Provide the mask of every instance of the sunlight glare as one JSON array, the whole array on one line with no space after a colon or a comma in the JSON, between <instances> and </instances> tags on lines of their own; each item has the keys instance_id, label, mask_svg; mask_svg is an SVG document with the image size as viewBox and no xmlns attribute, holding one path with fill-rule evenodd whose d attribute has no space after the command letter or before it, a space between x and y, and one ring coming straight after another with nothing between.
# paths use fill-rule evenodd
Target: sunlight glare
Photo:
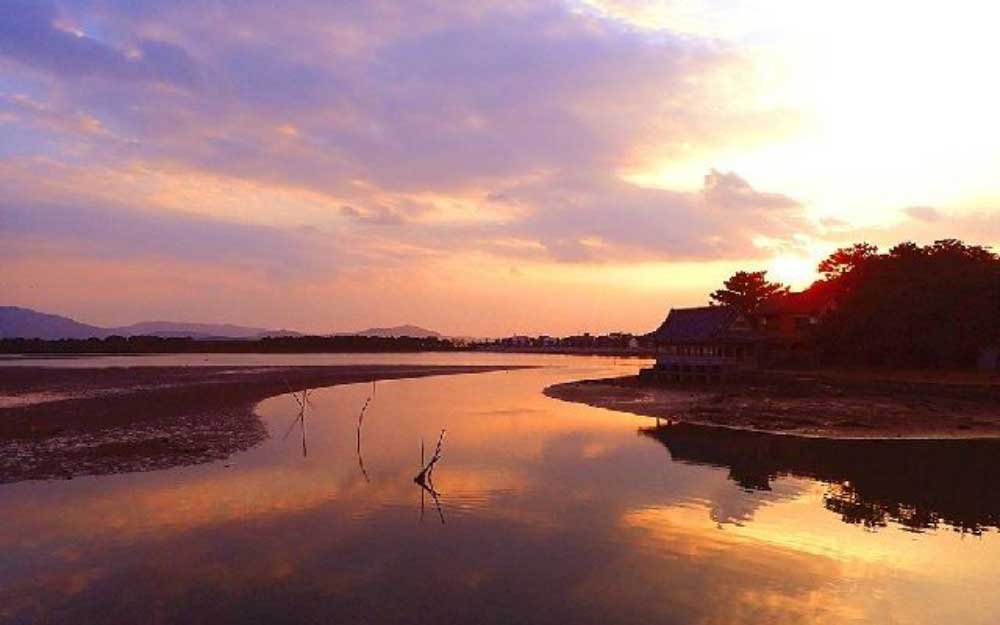
<instances>
[{"instance_id":1,"label":"sunlight glare","mask_svg":"<svg viewBox=\"0 0 1000 625\"><path fill-rule=\"evenodd\" d=\"M808 257L791 254L783 254L776 257L768 264L768 278L773 281L780 282L789 286L794 290L800 290L807 287L819 277L816 270L817 262Z\"/></svg>"}]
</instances>

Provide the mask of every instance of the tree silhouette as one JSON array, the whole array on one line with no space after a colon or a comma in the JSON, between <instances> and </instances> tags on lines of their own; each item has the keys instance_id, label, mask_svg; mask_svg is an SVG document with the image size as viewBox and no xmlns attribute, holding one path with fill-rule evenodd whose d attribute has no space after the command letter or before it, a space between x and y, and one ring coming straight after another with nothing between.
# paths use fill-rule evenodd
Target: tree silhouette
<instances>
[{"instance_id":1,"label":"tree silhouette","mask_svg":"<svg viewBox=\"0 0 1000 625\"><path fill-rule=\"evenodd\" d=\"M739 271L724 282L724 288L714 291L710 296L713 304L733 306L744 313L753 313L761 303L772 297L789 293L789 288L783 284L770 282L766 278L767 271L759 271L753 272Z\"/></svg>"},{"instance_id":2,"label":"tree silhouette","mask_svg":"<svg viewBox=\"0 0 1000 625\"><path fill-rule=\"evenodd\" d=\"M828 280L840 280L855 270L864 266L865 262L878 254L878 247L867 243L859 243L848 247L838 249L819 264L818 271Z\"/></svg>"},{"instance_id":3,"label":"tree silhouette","mask_svg":"<svg viewBox=\"0 0 1000 625\"><path fill-rule=\"evenodd\" d=\"M861 244L839 250L819 266L826 276L825 284L838 293L838 308L820 327L821 344L828 355L839 360L898 366L968 366L975 362L979 350L1000 342L1000 258L984 247L969 245L955 239L944 239L923 247L911 242L899 243L887 253L878 254L872 246Z\"/></svg>"}]
</instances>

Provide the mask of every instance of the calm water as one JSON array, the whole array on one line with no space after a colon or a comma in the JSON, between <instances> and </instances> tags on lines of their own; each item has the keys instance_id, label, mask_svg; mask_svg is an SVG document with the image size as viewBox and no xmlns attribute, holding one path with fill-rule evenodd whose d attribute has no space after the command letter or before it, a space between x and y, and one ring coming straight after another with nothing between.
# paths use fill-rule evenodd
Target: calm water
<instances>
[{"instance_id":1,"label":"calm water","mask_svg":"<svg viewBox=\"0 0 1000 625\"><path fill-rule=\"evenodd\" d=\"M711 434L685 427L650 430L653 420L550 400L540 390L557 381L632 373L638 363L590 358L538 358L503 355L504 362L545 362L543 369L377 383L362 423L359 454L358 415L373 389L370 384L316 390L303 420L291 396L270 398L259 407L272 434L267 443L224 462L148 473L0 486L0 621L15 623L693 623L998 623L1000 558L1000 498L995 489L1000 452L994 443L811 443L773 437ZM431 493L412 482L420 467L421 438L429 455L441 429L447 430Z\"/></svg>"}]
</instances>

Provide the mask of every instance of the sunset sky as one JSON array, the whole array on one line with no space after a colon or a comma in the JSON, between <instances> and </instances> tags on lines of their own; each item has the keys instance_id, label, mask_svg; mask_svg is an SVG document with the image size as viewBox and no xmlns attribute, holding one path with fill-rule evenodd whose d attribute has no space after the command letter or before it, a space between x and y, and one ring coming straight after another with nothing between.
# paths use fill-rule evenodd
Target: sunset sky
<instances>
[{"instance_id":1,"label":"sunset sky","mask_svg":"<svg viewBox=\"0 0 1000 625\"><path fill-rule=\"evenodd\" d=\"M156 319L236 323L325 333L412 322L457 336L652 330L671 306L697 305L735 269L763 269L797 287L809 283L817 260L839 245L865 240L881 244L951 237L1000 246L1000 150L999 9L982 1L927 2L668 0L258 2L254 0L44 2L4 0L0 8L0 304L25 306L107 326Z\"/></svg>"}]
</instances>

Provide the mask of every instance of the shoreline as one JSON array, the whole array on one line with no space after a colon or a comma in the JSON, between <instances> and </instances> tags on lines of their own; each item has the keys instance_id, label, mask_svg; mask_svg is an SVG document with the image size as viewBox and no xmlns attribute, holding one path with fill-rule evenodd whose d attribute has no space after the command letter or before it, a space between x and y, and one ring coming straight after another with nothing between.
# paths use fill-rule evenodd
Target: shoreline
<instances>
[{"instance_id":1,"label":"shoreline","mask_svg":"<svg viewBox=\"0 0 1000 625\"><path fill-rule=\"evenodd\" d=\"M1000 438L1000 404L994 398L1000 387L985 387L971 397L945 385L898 384L890 381L840 379L833 377L772 374L759 376L752 380L713 386L660 385L641 382L636 376L577 381L553 385L544 390L545 395L554 399L702 427L813 439L848 440L955 440Z\"/></svg>"},{"instance_id":2,"label":"shoreline","mask_svg":"<svg viewBox=\"0 0 1000 625\"><path fill-rule=\"evenodd\" d=\"M522 368L514 366L390 365L333 365L329 366L150 366L83 368L0 366L0 421L0 484L37 479L70 479L79 476L154 470L220 460L259 444L269 436L255 410L260 401L294 391L373 381L488 372Z\"/></svg>"}]
</instances>

